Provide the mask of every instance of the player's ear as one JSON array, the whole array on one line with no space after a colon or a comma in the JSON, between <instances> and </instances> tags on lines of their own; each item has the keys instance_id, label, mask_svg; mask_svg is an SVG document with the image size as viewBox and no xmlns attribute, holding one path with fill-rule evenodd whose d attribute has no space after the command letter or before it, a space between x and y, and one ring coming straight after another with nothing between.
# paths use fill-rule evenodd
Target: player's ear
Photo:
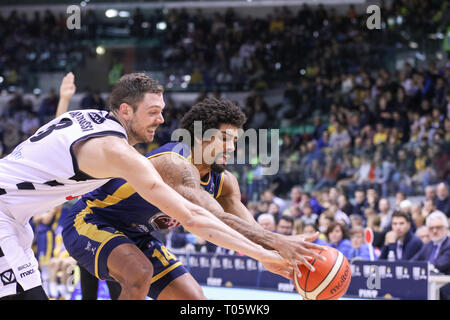
<instances>
[{"instance_id":1,"label":"player's ear","mask_svg":"<svg viewBox=\"0 0 450 320\"><path fill-rule=\"evenodd\" d=\"M119 112L125 120L129 120L130 118L134 112L133 107L126 103L121 103L119 107Z\"/></svg>"}]
</instances>

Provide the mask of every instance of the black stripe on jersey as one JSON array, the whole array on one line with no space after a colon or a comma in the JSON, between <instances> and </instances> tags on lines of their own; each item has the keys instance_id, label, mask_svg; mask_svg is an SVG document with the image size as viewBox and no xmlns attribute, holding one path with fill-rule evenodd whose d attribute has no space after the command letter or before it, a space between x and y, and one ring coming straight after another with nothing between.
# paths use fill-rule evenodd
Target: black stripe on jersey
<instances>
[{"instance_id":1,"label":"black stripe on jersey","mask_svg":"<svg viewBox=\"0 0 450 320\"><path fill-rule=\"evenodd\" d=\"M53 187L56 186L64 186L64 184L60 183L55 180L51 180L53 181L48 181L43 184L45 184Z\"/></svg>"},{"instance_id":2,"label":"black stripe on jersey","mask_svg":"<svg viewBox=\"0 0 450 320\"><path fill-rule=\"evenodd\" d=\"M0 189L0 195L6 194L6 190L1 188Z\"/></svg>"},{"instance_id":3,"label":"black stripe on jersey","mask_svg":"<svg viewBox=\"0 0 450 320\"><path fill-rule=\"evenodd\" d=\"M16 184L16 185L19 190L35 190L35 188L33 184L34 183L28 182L24 182Z\"/></svg>"},{"instance_id":4,"label":"black stripe on jersey","mask_svg":"<svg viewBox=\"0 0 450 320\"><path fill-rule=\"evenodd\" d=\"M0 246L0 257L3 257L4 255L3 251L2 250Z\"/></svg>"},{"instance_id":5,"label":"black stripe on jersey","mask_svg":"<svg viewBox=\"0 0 450 320\"><path fill-rule=\"evenodd\" d=\"M107 136L110 135L117 136L126 139L128 138L122 133L118 131L114 131L110 130L108 131L103 131L94 133L81 137L73 142L70 147L70 153L72 158L72 162L75 175L69 178L70 180L81 181L92 180L96 180L97 178L92 177L79 169L77 160L74 153L73 148L74 144L80 141L86 140L90 138L97 137Z\"/></svg>"}]
</instances>

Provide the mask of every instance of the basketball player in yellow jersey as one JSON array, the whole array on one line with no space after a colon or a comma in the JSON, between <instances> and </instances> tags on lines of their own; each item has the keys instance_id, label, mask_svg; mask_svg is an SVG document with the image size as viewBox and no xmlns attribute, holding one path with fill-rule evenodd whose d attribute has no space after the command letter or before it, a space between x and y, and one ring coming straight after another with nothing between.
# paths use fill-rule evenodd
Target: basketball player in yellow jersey
<instances>
[{"instance_id":1,"label":"basketball player in yellow jersey","mask_svg":"<svg viewBox=\"0 0 450 320\"><path fill-rule=\"evenodd\" d=\"M180 224L170 215L165 215L163 210L146 202L128 186L124 179L113 179L105 185L85 195L75 204L65 222L63 233L64 242L69 253L86 269L100 279L115 279L120 282L122 289L121 298L136 299L144 299L148 295L155 299L199 299L203 297L200 286L168 250L150 234L151 231L169 229ZM193 145L191 150L187 144L179 142L167 143L146 155L164 181L185 198L205 208L248 239L269 249L275 249L296 268L298 262L305 264L308 268L314 269L304 256L321 257L310 249L320 247L300 237L286 236L265 231L255 220L240 201L240 194L238 182L230 173L224 172L223 167L226 163L226 154L234 151L234 144L238 134L238 129L245 123L245 117L239 107L227 100L206 99L193 107L183 118L182 127L190 132L193 121L203 121L205 129L216 129L217 133L211 141L192 135ZM287 272L278 270L269 266L268 270L292 279L292 269ZM218 151L212 154L215 163L206 162L205 151L211 148ZM214 242L214 238L206 238L209 242ZM309 239L314 240L317 234ZM97 231L101 229L102 235ZM92 252L86 250L87 246Z\"/></svg>"},{"instance_id":2,"label":"basketball player in yellow jersey","mask_svg":"<svg viewBox=\"0 0 450 320\"><path fill-rule=\"evenodd\" d=\"M291 262L298 273L297 263L301 263L310 269L314 269L304 256L323 259L324 258L307 248L321 248L310 242L317 238L318 233L306 239L302 236L289 236L267 231L258 224L241 200L241 194L239 184L235 176L225 169L229 155L234 153L239 131L247 120L241 109L229 100L220 100L212 98L208 98L193 106L182 118L180 128L188 131L191 137L191 161L196 170L191 171L187 170L183 173L184 186L181 194L189 200L202 206L214 214L224 222L250 239L266 248L274 249ZM174 171L178 169L173 157L163 155L158 157L152 157L151 161L166 182L180 192L170 178ZM205 192L200 195L191 195L185 187L191 188L201 185L205 186L215 178L219 181L219 193L215 195L216 201ZM195 122L201 122L202 130L198 132L194 129ZM205 132L212 130L217 133L205 139ZM204 157L214 158L212 163Z\"/></svg>"},{"instance_id":3,"label":"basketball player in yellow jersey","mask_svg":"<svg viewBox=\"0 0 450 320\"><path fill-rule=\"evenodd\" d=\"M181 222L187 230L220 246L239 251L263 262L265 266L278 271L289 272L290 264L277 253L265 249L249 240L238 232L224 224L208 211L188 201L166 184L150 162L133 148L136 143L152 141L156 128L163 122L162 111L165 106L162 86L144 74L131 74L123 76L112 90L111 97L110 112L95 110L80 110L64 113L39 129L36 134L20 144L12 153L0 160L0 273L8 272L8 282L0 284L0 297L12 295L19 299L48 299L42 287L38 264L31 249L33 234L29 221L31 217L65 202L69 198L91 191L107 182L114 177L123 178L147 201L152 203L175 219Z\"/></svg>"}]
</instances>

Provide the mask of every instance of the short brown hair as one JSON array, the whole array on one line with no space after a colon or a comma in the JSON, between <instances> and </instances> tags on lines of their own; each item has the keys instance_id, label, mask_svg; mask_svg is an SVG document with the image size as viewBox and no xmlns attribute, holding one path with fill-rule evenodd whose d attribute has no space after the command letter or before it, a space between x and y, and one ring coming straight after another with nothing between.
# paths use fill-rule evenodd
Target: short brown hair
<instances>
[{"instance_id":1,"label":"short brown hair","mask_svg":"<svg viewBox=\"0 0 450 320\"><path fill-rule=\"evenodd\" d=\"M143 73L130 73L122 76L113 88L109 98L108 108L112 111L119 110L121 103L128 103L135 111L137 107L136 104L141 101L146 93L163 93L164 89L162 85L158 81L151 78L147 75Z\"/></svg>"}]
</instances>

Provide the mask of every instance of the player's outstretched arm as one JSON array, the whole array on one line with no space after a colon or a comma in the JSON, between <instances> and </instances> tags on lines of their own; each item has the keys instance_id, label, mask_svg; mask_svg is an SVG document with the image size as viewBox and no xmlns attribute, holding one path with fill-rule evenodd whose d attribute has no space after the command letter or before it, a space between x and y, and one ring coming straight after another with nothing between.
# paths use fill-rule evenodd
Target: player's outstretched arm
<instances>
[{"instance_id":1,"label":"player's outstretched arm","mask_svg":"<svg viewBox=\"0 0 450 320\"><path fill-rule=\"evenodd\" d=\"M60 95L55 118L56 117L57 117L64 113L68 111L69 106L69 102L72 97L75 93L76 91L76 87L74 83L75 78L73 73L69 72L63 79L60 86Z\"/></svg>"},{"instance_id":2,"label":"player's outstretched arm","mask_svg":"<svg viewBox=\"0 0 450 320\"><path fill-rule=\"evenodd\" d=\"M223 222L249 239L254 242L261 245L267 249L272 249L277 246L286 259L287 257L300 275L300 271L297 267L298 262L302 263L312 270L314 269L310 263L306 260L305 256L316 257L321 257L316 253L308 249L309 243L296 239L294 247L282 248L282 245L292 245L278 239L277 234L265 230L257 223L251 223L249 218L245 219L233 214L224 211L224 208L208 193L201 188L199 172L193 165L173 154L164 154L150 159L151 161L165 182L185 198L211 212ZM310 247L319 247L312 243Z\"/></svg>"},{"instance_id":3,"label":"player's outstretched arm","mask_svg":"<svg viewBox=\"0 0 450 320\"><path fill-rule=\"evenodd\" d=\"M210 212L190 202L184 198L162 180L150 161L140 154L123 139L112 136L93 138L77 144L74 148L80 170L95 178L104 178L119 177L124 179L145 199L173 218L177 219L188 231L219 246L241 252L260 261L271 271L292 279L292 268L287 261L274 251L265 250L262 246L256 244L222 222Z\"/></svg>"}]
</instances>

